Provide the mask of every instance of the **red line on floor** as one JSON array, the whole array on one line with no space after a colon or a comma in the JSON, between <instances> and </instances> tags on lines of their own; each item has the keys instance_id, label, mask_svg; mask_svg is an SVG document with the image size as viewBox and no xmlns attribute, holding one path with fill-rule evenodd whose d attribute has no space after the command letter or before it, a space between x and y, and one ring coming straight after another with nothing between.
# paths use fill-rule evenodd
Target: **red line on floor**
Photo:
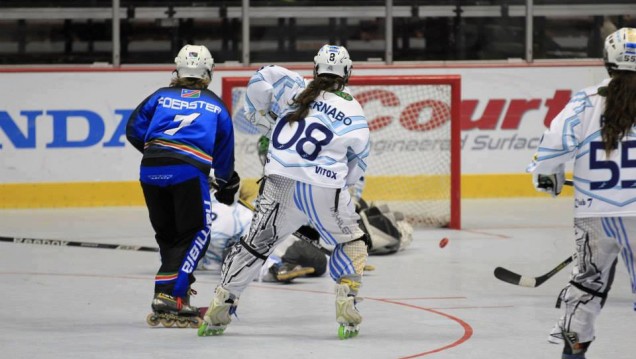
<instances>
[{"instance_id":1,"label":"red line on floor","mask_svg":"<svg viewBox=\"0 0 636 359\"><path fill-rule=\"evenodd\" d=\"M421 357L431 354L437 353L460 345L465 342L472 337L473 333L472 327L467 323L461 319L434 309L417 306L406 303L399 302L385 299L373 299L369 298L369 299L392 304L403 306L416 309L430 312L444 317L456 322L464 329L464 333L462 337L452 343L449 344L442 347L431 350L424 352L402 357L399 359L405 359Z\"/></svg>"},{"instance_id":2,"label":"red line on floor","mask_svg":"<svg viewBox=\"0 0 636 359\"><path fill-rule=\"evenodd\" d=\"M462 337L447 345L432 350L403 357L399 359L405 359L421 357L440 352L458 346L471 338L473 334L473 330L471 326L460 318L447 314L435 309L423 307L401 302L393 299L364 297L365 299L384 303L393 304L410 308L429 312L449 319L459 324L464 330ZM144 276L120 276L110 275L88 274L54 273L22 272L0 272L0 275L21 275L75 277L106 278L142 280L152 280L152 275ZM255 284L250 286L260 288L287 291L303 292L319 294L333 294L330 292L302 289L298 289ZM421 297L417 298L406 298L400 300L425 299L465 299L465 297Z\"/></svg>"}]
</instances>

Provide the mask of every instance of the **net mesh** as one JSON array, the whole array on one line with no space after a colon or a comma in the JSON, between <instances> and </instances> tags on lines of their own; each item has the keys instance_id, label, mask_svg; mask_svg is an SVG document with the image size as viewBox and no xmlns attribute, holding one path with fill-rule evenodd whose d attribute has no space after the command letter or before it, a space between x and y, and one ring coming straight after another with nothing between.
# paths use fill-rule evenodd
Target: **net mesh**
<instances>
[{"instance_id":1,"label":"net mesh","mask_svg":"<svg viewBox=\"0 0 636 359\"><path fill-rule=\"evenodd\" d=\"M362 196L367 201L379 205L385 204L394 211L401 211L409 222L416 225L441 227L449 225L451 214L451 98L452 84L383 84L377 80L365 82L364 77L359 77L348 88L364 109L371 133L371 148ZM243 179L243 186L248 195L255 196L257 192L255 181L262 176L262 167L257 155L257 141L260 136L255 129L245 118L243 111L245 85L231 88L231 106L235 130L236 150L236 168Z\"/></svg>"}]
</instances>

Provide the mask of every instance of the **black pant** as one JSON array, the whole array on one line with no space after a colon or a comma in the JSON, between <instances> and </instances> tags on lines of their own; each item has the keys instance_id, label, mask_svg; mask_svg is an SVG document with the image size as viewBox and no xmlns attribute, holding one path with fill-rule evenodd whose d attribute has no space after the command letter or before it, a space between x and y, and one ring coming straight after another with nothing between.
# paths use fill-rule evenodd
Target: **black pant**
<instances>
[{"instance_id":1,"label":"black pant","mask_svg":"<svg viewBox=\"0 0 636 359\"><path fill-rule=\"evenodd\" d=\"M206 196L199 176L176 184L162 186L141 182L151 224L156 234L155 237L160 249L161 263L155 282L155 293L165 293L182 297L187 295L187 289L195 280L193 272L199 260L205 252L209 244L209 231L205 214L210 212L209 191ZM175 286L184 287L175 291ZM181 283L186 280L187 276L187 283ZM206 197L208 201L204 201Z\"/></svg>"}]
</instances>

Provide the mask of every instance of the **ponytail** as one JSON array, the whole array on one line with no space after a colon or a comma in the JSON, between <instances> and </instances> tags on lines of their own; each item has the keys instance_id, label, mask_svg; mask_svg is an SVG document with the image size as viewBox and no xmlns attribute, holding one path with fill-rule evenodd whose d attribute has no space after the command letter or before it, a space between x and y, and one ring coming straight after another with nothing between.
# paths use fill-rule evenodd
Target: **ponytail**
<instances>
[{"instance_id":1,"label":"ponytail","mask_svg":"<svg viewBox=\"0 0 636 359\"><path fill-rule=\"evenodd\" d=\"M290 124L305 118L308 114L310 105L319 95L323 91L340 91L344 89L345 85L345 81L342 77L331 75L327 75L323 74L315 77L315 79L298 95L294 99L292 105L297 107L295 111L287 116L286 117L286 121Z\"/></svg>"},{"instance_id":2,"label":"ponytail","mask_svg":"<svg viewBox=\"0 0 636 359\"><path fill-rule=\"evenodd\" d=\"M601 133L604 144L604 148L608 157L618 144L631 130L636 123L636 72L626 71L612 71L612 78L607 87L607 91L606 104L604 112L604 122L602 126Z\"/></svg>"}]
</instances>

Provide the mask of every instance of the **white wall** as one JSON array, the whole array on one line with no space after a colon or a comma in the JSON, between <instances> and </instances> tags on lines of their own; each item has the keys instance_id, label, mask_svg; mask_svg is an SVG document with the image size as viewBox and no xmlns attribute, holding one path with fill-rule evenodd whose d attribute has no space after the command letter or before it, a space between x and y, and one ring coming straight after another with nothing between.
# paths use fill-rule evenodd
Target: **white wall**
<instances>
[{"instance_id":1,"label":"white wall","mask_svg":"<svg viewBox=\"0 0 636 359\"><path fill-rule=\"evenodd\" d=\"M0 72L0 183L69 182L92 181L131 181L137 179L139 155L125 140L125 117L148 95L169 82L171 69L166 68L159 71L122 71L92 72L88 71L36 72ZM353 76L372 75L458 74L462 76L463 119L462 144L462 172L466 174L522 173L533 153L544 127L548 113L555 114L573 92L602 80L607 75L602 66L595 65L575 66L545 66L479 67L475 66L432 68L428 67L354 68ZM218 68L211 89L220 95L221 77L226 76L250 76L255 69L241 70ZM502 105L492 116L478 122L488 105ZM311 75L311 69L293 68L305 75ZM531 110L519 111L529 103ZM471 106L475 107L473 114L468 111Z\"/></svg>"}]
</instances>

